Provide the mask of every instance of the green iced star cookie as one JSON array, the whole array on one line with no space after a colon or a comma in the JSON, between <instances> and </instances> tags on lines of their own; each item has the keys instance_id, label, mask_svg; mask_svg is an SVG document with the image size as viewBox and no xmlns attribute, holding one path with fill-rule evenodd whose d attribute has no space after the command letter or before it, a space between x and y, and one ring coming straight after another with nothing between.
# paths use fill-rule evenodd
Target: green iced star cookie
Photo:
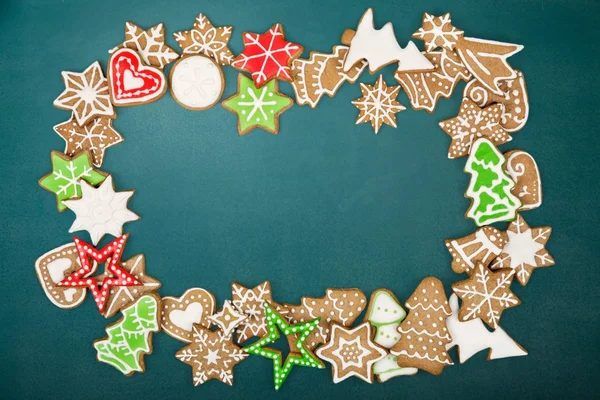
<instances>
[{"instance_id":1,"label":"green iced star cookie","mask_svg":"<svg viewBox=\"0 0 600 400\"><path fill-rule=\"evenodd\" d=\"M255 343L244 348L244 350L250 354L259 355L273 360L275 389L278 390L285 381L294 365L324 369L324 364L310 351L306 349L305 342L309 335L318 325L320 318L308 322L292 325L288 324L285 319L278 314L269 304L265 302L265 310L267 329L267 335ZM280 337L279 330L286 336L293 335L298 335L295 344L299 352L290 352L283 364L281 351L264 346L275 342Z\"/></svg>"},{"instance_id":2,"label":"green iced star cookie","mask_svg":"<svg viewBox=\"0 0 600 400\"><path fill-rule=\"evenodd\" d=\"M90 153L86 151L72 157L67 156L57 151L51 151L52 172L46 175L39 180L39 185L43 188L51 192L56 194L57 207L59 211L63 212L66 208L62 201L81 196L80 180L84 180L94 186L104 181L107 175L103 172L94 169L92 165Z\"/></svg>"},{"instance_id":3,"label":"green iced star cookie","mask_svg":"<svg viewBox=\"0 0 600 400\"><path fill-rule=\"evenodd\" d=\"M222 102L223 107L230 111L238 115L238 131L240 135L244 135L258 127L263 129L273 134L277 134L279 129L279 115L292 106L293 100L279 92L276 80L272 80L260 88L256 88L252 79L249 78L242 74L238 74L238 90L236 94Z\"/></svg>"}]
</instances>

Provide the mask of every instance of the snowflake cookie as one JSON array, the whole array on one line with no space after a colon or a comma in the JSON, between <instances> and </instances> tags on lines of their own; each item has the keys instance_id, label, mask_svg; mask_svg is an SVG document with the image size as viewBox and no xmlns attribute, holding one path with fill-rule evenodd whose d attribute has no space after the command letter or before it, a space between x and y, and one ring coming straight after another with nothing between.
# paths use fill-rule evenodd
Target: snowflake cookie
<instances>
[{"instance_id":1,"label":"snowflake cookie","mask_svg":"<svg viewBox=\"0 0 600 400\"><path fill-rule=\"evenodd\" d=\"M201 54L212 59L219 65L230 65L233 59L233 54L228 46L229 41L233 30L233 26L214 27L206 16L201 13L197 17L191 30L176 32L173 34L184 54Z\"/></svg>"},{"instance_id":2,"label":"snowflake cookie","mask_svg":"<svg viewBox=\"0 0 600 400\"><path fill-rule=\"evenodd\" d=\"M438 47L442 47L448 50L453 50L456 45L456 42L464 35L463 31L456 28L451 24L451 17L449 13L436 17L428 13L424 13L422 21L422 27L412 35L412 37L425 41L426 51L430 52L434 50Z\"/></svg>"},{"instance_id":3,"label":"snowflake cookie","mask_svg":"<svg viewBox=\"0 0 600 400\"><path fill-rule=\"evenodd\" d=\"M505 268L509 268L515 271L517 279L521 285L525 286L528 282L534 269L552 266L556 263L545 247L546 244L549 239L552 232L552 228L547 226L531 228L522 217L519 213L517 218L510 224L506 232L508 236L507 242L503 249L501 254L493 261L490 267L493 270Z\"/></svg>"},{"instance_id":4,"label":"snowflake cookie","mask_svg":"<svg viewBox=\"0 0 600 400\"><path fill-rule=\"evenodd\" d=\"M372 328L369 322L364 322L353 329L343 327L334 323L332 327L331 337L327 343L316 351L318 357L328 362L332 365L332 374L334 383L338 383L352 376L357 377L369 383L373 383L373 365L378 361L385 357L388 353L382 347L374 343L372 339Z\"/></svg>"},{"instance_id":5,"label":"snowflake cookie","mask_svg":"<svg viewBox=\"0 0 600 400\"><path fill-rule=\"evenodd\" d=\"M93 185L97 185L105 180L108 175L101 171L94 169L91 162L92 157L89 151L85 151L75 156L71 157L65 155L57 151L51 151L51 157L52 167L53 171L43 177L39 181L39 185L43 188L55 194L58 211L62 212L68 208L62 201L81 196L81 180L85 181Z\"/></svg>"},{"instance_id":6,"label":"snowflake cookie","mask_svg":"<svg viewBox=\"0 0 600 400\"><path fill-rule=\"evenodd\" d=\"M275 24L266 34L244 33L243 38L245 47L244 51L233 60L231 64L234 68L250 73L257 88L261 87L274 78L287 81L292 81L292 77L290 71L290 65L293 60L302 54L303 47L295 43L285 41L284 37L283 26L280 24Z\"/></svg>"},{"instance_id":7,"label":"snowflake cookie","mask_svg":"<svg viewBox=\"0 0 600 400\"><path fill-rule=\"evenodd\" d=\"M221 331L211 331L199 324L194 324L192 328L191 344L183 348L176 353L176 358L189 365L193 368L193 382L195 386L199 386L209 380L216 379L228 385L233 385L233 367L249 356L233 342L231 336L227 337L223 336Z\"/></svg>"},{"instance_id":8,"label":"snowflake cookie","mask_svg":"<svg viewBox=\"0 0 600 400\"><path fill-rule=\"evenodd\" d=\"M64 205L76 214L76 218L69 230L70 233L82 230L86 230L90 235L93 244L95 245L107 234L117 237L123 235L123 225L128 222L137 220L141 217L127 209L127 203L135 191L115 192L112 177L110 174L97 188L84 181L81 182L81 197L77 199L63 201Z\"/></svg>"},{"instance_id":9,"label":"snowflake cookie","mask_svg":"<svg viewBox=\"0 0 600 400\"><path fill-rule=\"evenodd\" d=\"M99 62L95 62L87 68L84 72L80 73L63 71L62 75L66 89L54 100L53 105L58 108L72 111L77 123L82 127L95 117L106 116L113 118L116 116L110 99L108 82L104 75Z\"/></svg>"},{"instance_id":10,"label":"snowflake cookie","mask_svg":"<svg viewBox=\"0 0 600 400\"><path fill-rule=\"evenodd\" d=\"M515 270L505 268L494 272L483 265L480 262L477 266L473 275L466 280L455 283L452 286L453 291L463 300L459 314L460 321L467 321L479 318L492 328L496 329L501 318L502 312L506 309L517 306L522 303L509 289L515 275Z\"/></svg>"},{"instance_id":11,"label":"snowflake cookie","mask_svg":"<svg viewBox=\"0 0 600 400\"><path fill-rule=\"evenodd\" d=\"M179 58L179 54L170 47L165 44L164 30L165 32L164 24L160 23L145 31L137 25L131 22L126 22L125 29L125 41L120 45L110 50L109 55L124 47L131 49L137 52L145 64L151 66L162 69L168 64Z\"/></svg>"},{"instance_id":12,"label":"snowflake cookie","mask_svg":"<svg viewBox=\"0 0 600 400\"><path fill-rule=\"evenodd\" d=\"M83 151L88 151L92 154L94 166L99 167L102 165L106 149L122 142L124 138L112 127L112 119L109 117L98 117L93 119L86 125L80 126L73 116L70 120L57 125L53 128L56 133L64 139L66 143L64 153L69 156L73 156Z\"/></svg>"},{"instance_id":13,"label":"snowflake cookie","mask_svg":"<svg viewBox=\"0 0 600 400\"><path fill-rule=\"evenodd\" d=\"M222 106L238 116L238 131L240 135L245 135L257 127L274 134L279 133L279 116L293 105L293 100L279 92L276 80L270 81L260 88L256 86L251 79L242 74L238 74L238 89L236 94L223 101Z\"/></svg>"},{"instance_id":14,"label":"snowflake cookie","mask_svg":"<svg viewBox=\"0 0 600 400\"><path fill-rule=\"evenodd\" d=\"M375 134L377 134L382 125L386 124L395 128L397 127L395 114L406 109L403 105L396 100L401 87L399 86L387 86L381 74L375 85L370 85L361 83L360 86L363 97L353 101L352 104L359 109L359 114L355 123L358 124L370 122Z\"/></svg>"}]
</instances>

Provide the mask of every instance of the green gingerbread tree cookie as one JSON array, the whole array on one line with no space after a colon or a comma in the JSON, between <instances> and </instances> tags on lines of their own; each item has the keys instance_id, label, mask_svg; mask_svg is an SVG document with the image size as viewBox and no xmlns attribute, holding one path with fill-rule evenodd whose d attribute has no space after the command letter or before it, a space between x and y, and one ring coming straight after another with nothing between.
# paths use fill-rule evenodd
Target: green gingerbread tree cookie
<instances>
[{"instance_id":1,"label":"green gingerbread tree cookie","mask_svg":"<svg viewBox=\"0 0 600 400\"><path fill-rule=\"evenodd\" d=\"M465 167L465 172L471 173L471 180L465 196L472 199L472 203L465 217L472 218L479 227L500 221L510 221L514 219L521 204L520 200L512 194L511 190L515 185L503 168L505 161L503 154L488 139L482 138L474 142Z\"/></svg>"},{"instance_id":2,"label":"green gingerbread tree cookie","mask_svg":"<svg viewBox=\"0 0 600 400\"><path fill-rule=\"evenodd\" d=\"M108 326L106 330L109 335L105 338L94 342L94 347L97 351L97 357L98 361L111 365L127 376L137 371L142 373L144 369L143 355L151 353L152 349L151 340L151 334L160 330L158 318L159 300L156 295L146 295L141 297L133 304L122 311L123 317L113 324Z\"/></svg>"},{"instance_id":3,"label":"green gingerbread tree cookie","mask_svg":"<svg viewBox=\"0 0 600 400\"><path fill-rule=\"evenodd\" d=\"M255 86L253 80L240 73L238 79L238 92L234 95L226 100L222 103L225 108L238 116L238 131L240 135L244 135L258 127L263 129L273 134L277 134L279 129L279 115L292 106L294 100L278 92L277 81L273 79L263 86L259 88Z\"/></svg>"},{"instance_id":4,"label":"green gingerbread tree cookie","mask_svg":"<svg viewBox=\"0 0 600 400\"><path fill-rule=\"evenodd\" d=\"M39 180L39 185L43 188L51 192L56 194L57 207L60 212L64 211L67 207L63 204L63 200L67 200L72 198L81 196L80 180L84 180L94 186L104 181L107 175L103 172L94 169L91 161L92 157L88 151L83 152L71 157L65 155L57 151L51 151L52 172L46 175Z\"/></svg>"}]
</instances>

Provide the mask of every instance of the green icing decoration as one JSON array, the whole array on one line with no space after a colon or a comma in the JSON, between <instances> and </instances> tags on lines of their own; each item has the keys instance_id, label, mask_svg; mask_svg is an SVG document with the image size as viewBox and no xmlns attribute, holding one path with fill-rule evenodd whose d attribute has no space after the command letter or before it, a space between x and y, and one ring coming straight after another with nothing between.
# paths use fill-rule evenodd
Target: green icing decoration
<instances>
[{"instance_id":1,"label":"green icing decoration","mask_svg":"<svg viewBox=\"0 0 600 400\"><path fill-rule=\"evenodd\" d=\"M152 295L141 296L133 305L122 311L123 317L115 323L107 327L106 331L108 335L105 339L98 340L94 343L94 347L97 351L97 360L110 365L126 375L130 375L136 371L140 372L144 371L143 355L151 352L151 333L160 331L158 316L158 298Z\"/></svg>"},{"instance_id":2,"label":"green icing decoration","mask_svg":"<svg viewBox=\"0 0 600 400\"><path fill-rule=\"evenodd\" d=\"M474 143L466 165L465 171L471 174L471 180L465 196L472 199L472 203L465 216L474 220L477 225L481 226L500 221L512 221L521 205L520 200L511 193L514 183L503 169L505 159L502 153L488 139L482 138Z\"/></svg>"},{"instance_id":3,"label":"green icing decoration","mask_svg":"<svg viewBox=\"0 0 600 400\"><path fill-rule=\"evenodd\" d=\"M49 191L56 194L57 204L58 211L64 211L66 208L62 201L81 196L80 180L82 179L95 186L104 181L107 175L94 169L91 162L91 158L89 152L83 152L71 158L57 151L51 152L52 172L41 178L39 182L40 186Z\"/></svg>"},{"instance_id":4,"label":"green icing decoration","mask_svg":"<svg viewBox=\"0 0 600 400\"><path fill-rule=\"evenodd\" d=\"M244 347L244 350L250 354L262 356L273 360L275 390L278 390L285 381L294 365L324 369L323 363L305 347L305 342L307 338L311 333L319 324L320 318L304 323L291 325L265 302L265 311L267 328L268 332L264 337L251 345ZM289 353L284 363L282 363L282 355L280 351L265 346L275 342L280 336L278 327L285 336L294 335L298 334L295 345L299 352Z\"/></svg>"},{"instance_id":5,"label":"green icing decoration","mask_svg":"<svg viewBox=\"0 0 600 400\"><path fill-rule=\"evenodd\" d=\"M223 103L224 107L238 116L238 130L241 136L258 127L275 134L278 133L279 115L289 108L293 103L292 99L278 92L277 83L274 79L259 88L255 86L253 80L239 73L238 82L238 92L233 96L227 99Z\"/></svg>"}]
</instances>

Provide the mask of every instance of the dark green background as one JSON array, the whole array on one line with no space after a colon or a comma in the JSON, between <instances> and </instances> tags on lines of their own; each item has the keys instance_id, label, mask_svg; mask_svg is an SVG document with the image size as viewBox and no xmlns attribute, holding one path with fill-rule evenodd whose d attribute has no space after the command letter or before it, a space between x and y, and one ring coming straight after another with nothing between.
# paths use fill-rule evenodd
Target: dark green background
<instances>
[{"instance_id":1,"label":"dark green background","mask_svg":"<svg viewBox=\"0 0 600 400\"><path fill-rule=\"evenodd\" d=\"M599 316L598 152L600 141L597 89L600 55L597 1L263 1L27 1L3 0L0 6L0 109L2 200L0 209L2 322L0 378L3 398L122 399L135 398L343 398L506 398L591 397L599 375ZM528 124L502 150L522 148L534 154L543 175L544 204L523 216L532 226L551 225L554 229L548 248L558 265L536 272L528 287L512 286L524 304L505 313L501 326L531 353L526 357L486 362L484 352L436 377L423 372L374 386L352 379L334 386L329 372L297 367L278 394L273 389L270 361L253 356L235 369L235 385L231 388L215 380L194 388L190 368L173 357L182 344L162 333L155 336L153 354L146 357L147 372L126 378L112 367L96 362L92 342L103 336L106 323L90 299L74 311L59 310L48 301L34 276L34 260L43 253L67 242L72 212L56 213L53 195L36 186L38 178L50 171L49 151L65 147L51 127L69 118L69 113L53 108L52 101L63 89L60 71L81 71L97 59L106 64L107 50L123 40L123 25L128 19L146 27L165 22L169 44L178 49L171 33L191 27L197 13L204 12L217 25L234 25L231 50L242 51L242 31L263 32L276 22L284 23L287 38L303 45L307 50L329 51L346 28L355 28L362 12L373 5L378 26L390 20L402 45L420 25L422 12L452 12L453 22L471 36L525 44L525 49L510 62L525 73L532 107ZM465 159L447 160L448 139L436 122L456 115L464 82L451 100L441 100L434 115L410 109L398 115L398 129L384 127L376 137L368 125L355 126L356 109L349 102L361 95L358 86L345 85L334 99L325 98L316 110L296 106L281 117L281 131L278 137L258 130L239 138L234 116L219 106L204 112L191 112L177 105L169 95L152 105L119 109L115 126L127 140L108 150L103 170L114 175L117 189L137 189L129 206L144 219L126 226L131 235L125 257L144 252L149 273L162 281L161 295L178 295L191 286L207 288L220 302L230 297L230 281L253 285L269 278L277 301L297 302L302 295L321 296L327 287L359 287L367 293L386 286L404 300L424 276L436 275L447 287L464 277L453 274L443 240L472 232L474 224L462 216L470 202L462 196L470 177L462 171ZM228 84L223 98L235 92L236 71L225 67ZM393 83L393 66L382 71L388 83ZM372 83L377 78L365 72L361 81ZM289 84L281 84L283 92L293 93ZM408 106L404 92L399 99Z\"/></svg>"}]
</instances>

